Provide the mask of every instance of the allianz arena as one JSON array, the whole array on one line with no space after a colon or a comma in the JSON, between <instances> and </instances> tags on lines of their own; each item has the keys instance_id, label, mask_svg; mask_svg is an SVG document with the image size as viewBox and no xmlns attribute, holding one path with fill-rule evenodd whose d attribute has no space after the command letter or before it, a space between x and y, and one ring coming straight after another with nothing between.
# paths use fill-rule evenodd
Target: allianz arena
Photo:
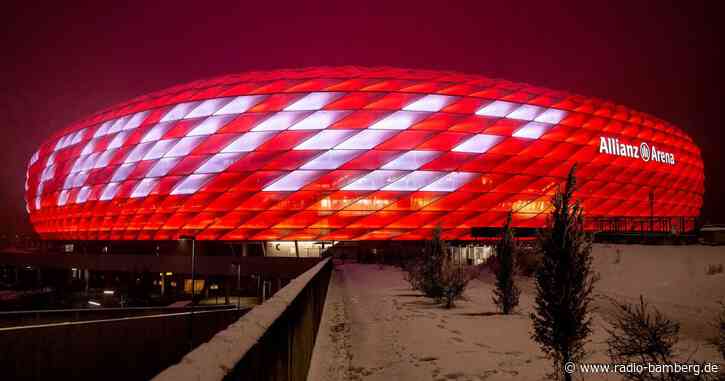
<instances>
[{"instance_id":1,"label":"allianz arena","mask_svg":"<svg viewBox=\"0 0 725 381\"><path fill-rule=\"evenodd\" d=\"M516 227L544 227L552 195L574 163L578 163L576 196L584 205L586 229L597 230L597 220L641 221L655 217L674 221L699 216L704 189L703 164L699 149L683 131L665 121L608 101L513 82L451 72L377 68L340 67L242 73L184 84L118 104L71 125L46 140L28 162L26 181L26 205L32 224L42 238L50 240L171 240L186 234L208 240L417 240L429 238L434 227L441 226L445 239L472 240L472 228L501 226L509 209Z\"/></svg>"}]
</instances>

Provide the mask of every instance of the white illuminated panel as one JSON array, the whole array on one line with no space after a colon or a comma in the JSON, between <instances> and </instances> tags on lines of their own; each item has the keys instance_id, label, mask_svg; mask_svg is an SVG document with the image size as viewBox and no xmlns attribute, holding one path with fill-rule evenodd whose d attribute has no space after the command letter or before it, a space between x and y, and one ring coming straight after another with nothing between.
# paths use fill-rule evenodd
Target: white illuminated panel
<instances>
[{"instance_id":1,"label":"white illuminated panel","mask_svg":"<svg viewBox=\"0 0 725 381\"><path fill-rule=\"evenodd\" d=\"M81 170L86 171L88 171L94 168L96 162L100 156L100 152L95 152L85 157L81 166Z\"/></svg>"},{"instance_id":2,"label":"white illuminated panel","mask_svg":"<svg viewBox=\"0 0 725 381\"><path fill-rule=\"evenodd\" d=\"M68 199L69 195L69 191L67 190L62 190L59 195L57 203L58 206L62 206L65 205Z\"/></svg>"},{"instance_id":3,"label":"white illuminated panel","mask_svg":"<svg viewBox=\"0 0 725 381\"><path fill-rule=\"evenodd\" d=\"M215 113L221 109L225 104L231 100L230 98L218 98L216 99L209 99L204 101L187 115L185 118L207 117Z\"/></svg>"},{"instance_id":4,"label":"white illuminated panel","mask_svg":"<svg viewBox=\"0 0 725 381\"><path fill-rule=\"evenodd\" d=\"M515 109L519 105L514 103L503 101L495 101L476 111L475 115L498 117L503 117L507 115Z\"/></svg>"},{"instance_id":5,"label":"white illuminated panel","mask_svg":"<svg viewBox=\"0 0 725 381\"><path fill-rule=\"evenodd\" d=\"M429 185L421 189L422 191L441 192L452 192L479 176L479 174L467 172L452 172L438 179Z\"/></svg>"},{"instance_id":6,"label":"white illuminated panel","mask_svg":"<svg viewBox=\"0 0 725 381\"><path fill-rule=\"evenodd\" d=\"M162 138L169 128L171 127L172 123L164 122L157 124L148 131L141 140L141 143L156 141Z\"/></svg>"},{"instance_id":7,"label":"white illuminated panel","mask_svg":"<svg viewBox=\"0 0 725 381\"><path fill-rule=\"evenodd\" d=\"M235 162L241 155L241 153L218 153L210 158L193 173L215 173L222 172Z\"/></svg>"},{"instance_id":8,"label":"white illuminated panel","mask_svg":"<svg viewBox=\"0 0 725 381\"><path fill-rule=\"evenodd\" d=\"M131 117L123 128L124 131L134 129L140 126L143 121L145 120L148 115L148 111L140 111L142 112L138 112Z\"/></svg>"},{"instance_id":9,"label":"white illuminated panel","mask_svg":"<svg viewBox=\"0 0 725 381\"><path fill-rule=\"evenodd\" d=\"M29 166L32 166L39 158L39 151L36 151L31 157L30 161Z\"/></svg>"},{"instance_id":10,"label":"white illuminated panel","mask_svg":"<svg viewBox=\"0 0 725 381\"><path fill-rule=\"evenodd\" d=\"M209 135L214 133L223 126L233 119L233 116L212 116L205 119L198 125L186 134L186 136L198 136Z\"/></svg>"},{"instance_id":11,"label":"white illuminated panel","mask_svg":"<svg viewBox=\"0 0 725 381\"><path fill-rule=\"evenodd\" d=\"M296 191L320 176L324 172L311 170L296 170L286 175L264 188L263 191Z\"/></svg>"},{"instance_id":12,"label":"white illuminated panel","mask_svg":"<svg viewBox=\"0 0 725 381\"><path fill-rule=\"evenodd\" d=\"M289 128L291 130L309 130L324 129L326 128L349 113L349 111L332 111L323 110L315 112Z\"/></svg>"},{"instance_id":13,"label":"white illuminated panel","mask_svg":"<svg viewBox=\"0 0 725 381\"><path fill-rule=\"evenodd\" d=\"M80 154L82 156L89 154L93 152L95 143L95 139L91 139L93 140L89 140L87 144L84 147Z\"/></svg>"},{"instance_id":14,"label":"white illuminated panel","mask_svg":"<svg viewBox=\"0 0 725 381\"><path fill-rule=\"evenodd\" d=\"M536 118L535 121L538 122L553 124L558 124L567 115L567 111L557 109L549 108Z\"/></svg>"},{"instance_id":15,"label":"white illuminated panel","mask_svg":"<svg viewBox=\"0 0 725 381\"><path fill-rule=\"evenodd\" d=\"M421 151L413 150L404 153L380 168L385 169L412 170L415 170L434 159L441 154L439 151Z\"/></svg>"},{"instance_id":16,"label":"white illuminated panel","mask_svg":"<svg viewBox=\"0 0 725 381\"><path fill-rule=\"evenodd\" d=\"M187 102L178 104L171 109L161 120L161 122L174 121L182 119L192 111L200 102Z\"/></svg>"},{"instance_id":17,"label":"white illuminated panel","mask_svg":"<svg viewBox=\"0 0 725 381\"><path fill-rule=\"evenodd\" d=\"M119 184L120 183L118 183L113 182L106 185L99 198L100 201L110 200L114 198L118 190Z\"/></svg>"},{"instance_id":18,"label":"white illuminated panel","mask_svg":"<svg viewBox=\"0 0 725 381\"><path fill-rule=\"evenodd\" d=\"M530 122L525 125L516 131L512 136L516 137L533 139L537 139L547 131L552 125L543 123L534 122Z\"/></svg>"},{"instance_id":19,"label":"white illuminated panel","mask_svg":"<svg viewBox=\"0 0 725 381\"><path fill-rule=\"evenodd\" d=\"M99 156L94 165L94 168L102 168L107 166L110 162L117 150L118 149L110 149L102 152Z\"/></svg>"},{"instance_id":20,"label":"white illuminated panel","mask_svg":"<svg viewBox=\"0 0 725 381\"><path fill-rule=\"evenodd\" d=\"M415 171L405 176L393 183L383 188L383 190L396 191L415 191L430 184L443 175L443 172L429 171Z\"/></svg>"},{"instance_id":21,"label":"white illuminated panel","mask_svg":"<svg viewBox=\"0 0 725 381\"><path fill-rule=\"evenodd\" d=\"M38 210L41 208L41 197L39 194L35 199L35 209Z\"/></svg>"},{"instance_id":22,"label":"white illuminated panel","mask_svg":"<svg viewBox=\"0 0 725 381\"><path fill-rule=\"evenodd\" d=\"M166 157L179 157L186 156L198 145L207 138L203 136L198 136L196 137L185 137L179 140L177 144L164 155Z\"/></svg>"},{"instance_id":23,"label":"white illuminated panel","mask_svg":"<svg viewBox=\"0 0 725 381\"><path fill-rule=\"evenodd\" d=\"M164 140L161 140L155 143L153 146L146 154L143 158L143 160L148 160L157 159L162 157L176 144L178 139L168 139Z\"/></svg>"},{"instance_id":24,"label":"white illuminated panel","mask_svg":"<svg viewBox=\"0 0 725 381\"><path fill-rule=\"evenodd\" d=\"M55 165L51 165L47 167L46 167L42 173L41 174L41 181L44 181L52 179L55 173Z\"/></svg>"},{"instance_id":25,"label":"white illuminated panel","mask_svg":"<svg viewBox=\"0 0 725 381\"><path fill-rule=\"evenodd\" d=\"M373 130L365 129L354 135L334 148L339 149L371 149L395 135L397 135L399 132L395 130Z\"/></svg>"},{"instance_id":26,"label":"white illuminated panel","mask_svg":"<svg viewBox=\"0 0 725 381\"><path fill-rule=\"evenodd\" d=\"M65 144L67 136L64 136L59 139L54 148L54 152L55 151L59 150L65 147Z\"/></svg>"},{"instance_id":27,"label":"white illuminated panel","mask_svg":"<svg viewBox=\"0 0 725 381\"><path fill-rule=\"evenodd\" d=\"M403 111L398 111L375 123L368 128L373 129L398 130L406 129L418 121L429 115L430 114L425 112Z\"/></svg>"},{"instance_id":28,"label":"white illuminated panel","mask_svg":"<svg viewBox=\"0 0 725 381\"><path fill-rule=\"evenodd\" d=\"M422 111L435 112L439 111L455 100L457 97L442 95L432 94L423 97L404 107L403 110L408 111Z\"/></svg>"},{"instance_id":29,"label":"white illuminated panel","mask_svg":"<svg viewBox=\"0 0 725 381\"><path fill-rule=\"evenodd\" d=\"M243 113L266 98L266 96L262 95L252 95L250 96L241 96L237 97L232 100L219 110L214 113L214 115L223 115L238 114Z\"/></svg>"},{"instance_id":30,"label":"white illuminated panel","mask_svg":"<svg viewBox=\"0 0 725 381\"><path fill-rule=\"evenodd\" d=\"M69 174L69 176L67 176L63 186L63 189L69 189L72 187L74 179L76 175L77 174Z\"/></svg>"},{"instance_id":31,"label":"white illuminated panel","mask_svg":"<svg viewBox=\"0 0 725 381\"><path fill-rule=\"evenodd\" d=\"M88 186L83 186L79 191L76 197L76 198L75 202L80 204L81 203L85 203L90 195L91 193L92 188Z\"/></svg>"},{"instance_id":32,"label":"white illuminated panel","mask_svg":"<svg viewBox=\"0 0 725 381\"><path fill-rule=\"evenodd\" d=\"M288 111L320 110L322 108L326 105L343 95L342 93L334 92L314 92L306 95L302 98L293 103L283 110Z\"/></svg>"},{"instance_id":33,"label":"white illuminated panel","mask_svg":"<svg viewBox=\"0 0 725 381\"><path fill-rule=\"evenodd\" d=\"M73 145L78 143L81 142L85 133L86 129L85 128L76 132L73 136L72 140L70 144Z\"/></svg>"},{"instance_id":34,"label":"white illuminated panel","mask_svg":"<svg viewBox=\"0 0 725 381\"><path fill-rule=\"evenodd\" d=\"M235 152L250 152L254 150L269 139L277 134L276 132L247 132L236 139L221 151L222 153Z\"/></svg>"},{"instance_id":35,"label":"white illuminated panel","mask_svg":"<svg viewBox=\"0 0 725 381\"><path fill-rule=\"evenodd\" d=\"M484 153L497 144L503 139L501 136L480 134L478 134L460 144L452 149L452 151L459 152L480 153Z\"/></svg>"},{"instance_id":36,"label":"white illuminated panel","mask_svg":"<svg viewBox=\"0 0 725 381\"><path fill-rule=\"evenodd\" d=\"M129 163L128 164L124 164L118 167L114 173L114 174L111 180L113 182L120 182L126 179L130 174L133 170L137 164Z\"/></svg>"},{"instance_id":37,"label":"white illuminated panel","mask_svg":"<svg viewBox=\"0 0 725 381\"><path fill-rule=\"evenodd\" d=\"M395 182L399 178L407 173L406 171L386 170L376 170L358 179L342 188L342 190L353 190L358 191L373 190L377 190Z\"/></svg>"},{"instance_id":38,"label":"white illuminated panel","mask_svg":"<svg viewBox=\"0 0 725 381\"><path fill-rule=\"evenodd\" d=\"M85 182L90 174L86 171L84 171L79 173L74 177L72 187L75 188L81 187Z\"/></svg>"},{"instance_id":39,"label":"white illuminated panel","mask_svg":"<svg viewBox=\"0 0 725 381\"><path fill-rule=\"evenodd\" d=\"M93 136L98 137L106 135L108 132L108 130L112 124L112 119L111 121L107 121L101 124L101 125L96 131Z\"/></svg>"},{"instance_id":40,"label":"white illuminated panel","mask_svg":"<svg viewBox=\"0 0 725 381\"><path fill-rule=\"evenodd\" d=\"M129 133L128 131L123 131L116 134L107 147L107 150L117 148L122 146L126 139Z\"/></svg>"},{"instance_id":41,"label":"white illuminated panel","mask_svg":"<svg viewBox=\"0 0 725 381\"><path fill-rule=\"evenodd\" d=\"M107 134L110 134L115 133L121 131L123 127L127 122L129 118L127 115L126 117L118 118L109 128Z\"/></svg>"},{"instance_id":42,"label":"white illuminated panel","mask_svg":"<svg viewBox=\"0 0 725 381\"><path fill-rule=\"evenodd\" d=\"M335 169L356 157L364 152L363 150L329 150L318 156L299 168L303 169L318 170Z\"/></svg>"},{"instance_id":43,"label":"white illuminated panel","mask_svg":"<svg viewBox=\"0 0 725 381\"><path fill-rule=\"evenodd\" d=\"M296 146L293 150L314 150L329 149L339 144L357 132L356 130L340 130L331 129L327 130L323 130Z\"/></svg>"},{"instance_id":44,"label":"white illuminated panel","mask_svg":"<svg viewBox=\"0 0 725 381\"><path fill-rule=\"evenodd\" d=\"M526 120L530 121L535 119L543 110L543 108L537 106L531 105L526 104L519 107L511 113L507 115L507 118L514 119L522 120Z\"/></svg>"},{"instance_id":45,"label":"white illuminated panel","mask_svg":"<svg viewBox=\"0 0 725 381\"><path fill-rule=\"evenodd\" d=\"M179 182L174 188L171 192L172 195L176 195L191 194L196 193L207 181L212 175L206 174L193 174L188 176Z\"/></svg>"},{"instance_id":46,"label":"white illuminated panel","mask_svg":"<svg viewBox=\"0 0 725 381\"><path fill-rule=\"evenodd\" d=\"M162 158L156 162L156 163L149 171L146 175L146 177L160 177L166 175L180 160L180 158Z\"/></svg>"},{"instance_id":47,"label":"white illuminated panel","mask_svg":"<svg viewBox=\"0 0 725 381\"><path fill-rule=\"evenodd\" d=\"M72 174L77 172L80 171L83 166L83 161L84 163L85 156L82 156L75 160L73 167L70 169L69 173Z\"/></svg>"},{"instance_id":48,"label":"white illuminated panel","mask_svg":"<svg viewBox=\"0 0 725 381\"><path fill-rule=\"evenodd\" d=\"M130 196L131 198L146 197L154 188L158 182L158 179L150 178L145 178L136 185Z\"/></svg>"},{"instance_id":49,"label":"white illuminated panel","mask_svg":"<svg viewBox=\"0 0 725 381\"><path fill-rule=\"evenodd\" d=\"M153 146L155 144L152 142L147 142L149 143L144 143L136 145L133 150L129 153L124 162L125 163L130 163L139 161L143 159L143 158Z\"/></svg>"},{"instance_id":50,"label":"white illuminated panel","mask_svg":"<svg viewBox=\"0 0 725 381\"><path fill-rule=\"evenodd\" d=\"M275 131L286 130L291 126L301 117L306 114L302 112L289 111L287 112L279 112L274 114L260 123L254 127L251 131Z\"/></svg>"}]
</instances>

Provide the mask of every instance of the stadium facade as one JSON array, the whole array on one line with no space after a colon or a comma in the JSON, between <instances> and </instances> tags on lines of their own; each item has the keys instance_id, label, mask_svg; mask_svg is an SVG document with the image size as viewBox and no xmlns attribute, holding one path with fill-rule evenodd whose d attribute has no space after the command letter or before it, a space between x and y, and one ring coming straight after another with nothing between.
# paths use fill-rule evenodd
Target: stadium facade
<instances>
[{"instance_id":1,"label":"stadium facade","mask_svg":"<svg viewBox=\"0 0 725 381\"><path fill-rule=\"evenodd\" d=\"M704 169L699 149L683 131L662 120L609 101L512 82L450 72L378 68L339 67L242 73L184 84L130 100L72 124L46 140L28 162L26 181L26 206L35 230L47 240L171 240L187 235L206 240L418 240L428 238L435 227L440 226L446 239L471 240L471 228L500 226L511 209L515 227L540 227L545 225L551 197L573 164L578 164L577 194L585 210L587 229L597 230L596 222L608 219L688 221L699 214L704 190ZM678 224L679 231L690 228L686 222Z\"/></svg>"}]
</instances>

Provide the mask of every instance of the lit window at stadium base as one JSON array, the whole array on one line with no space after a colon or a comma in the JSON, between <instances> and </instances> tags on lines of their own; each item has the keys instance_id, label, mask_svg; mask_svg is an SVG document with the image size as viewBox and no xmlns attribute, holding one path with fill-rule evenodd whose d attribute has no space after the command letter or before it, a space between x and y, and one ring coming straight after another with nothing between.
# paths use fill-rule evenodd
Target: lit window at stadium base
<instances>
[{"instance_id":1,"label":"lit window at stadium base","mask_svg":"<svg viewBox=\"0 0 725 381\"><path fill-rule=\"evenodd\" d=\"M399 239L426 239L437 225L443 229L445 239L470 239L471 226L501 226L508 210L514 210L514 226L543 227L551 196L574 162L578 165L578 192L587 217L649 216L651 192L656 216L697 216L702 202L704 175L700 150L684 132L666 122L609 101L500 80L448 72L347 68L247 73L198 82L143 96L82 119L42 144L29 160L25 184L27 208L36 231L46 239L174 239L191 233L200 239L281 240L305 237L312 240ZM206 225L191 222L202 215Z\"/></svg>"}]
</instances>

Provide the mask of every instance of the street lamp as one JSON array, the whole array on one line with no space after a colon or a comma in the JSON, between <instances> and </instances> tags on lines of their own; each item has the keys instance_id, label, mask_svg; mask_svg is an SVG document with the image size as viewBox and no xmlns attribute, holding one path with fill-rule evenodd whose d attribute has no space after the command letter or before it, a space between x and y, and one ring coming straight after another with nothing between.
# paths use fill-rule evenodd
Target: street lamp
<instances>
[{"instance_id":1,"label":"street lamp","mask_svg":"<svg viewBox=\"0 0 725 381\"><path fill-rule=\"evenodd\" d=\"M180 241L189 241L190 239L192 245L191 250L191 303L189 318L189 351L193 350L193 316L194 308L195 286L195 240L196 240L195 236L182 235L179 238Z\"/></svg>"}]
</instances>

